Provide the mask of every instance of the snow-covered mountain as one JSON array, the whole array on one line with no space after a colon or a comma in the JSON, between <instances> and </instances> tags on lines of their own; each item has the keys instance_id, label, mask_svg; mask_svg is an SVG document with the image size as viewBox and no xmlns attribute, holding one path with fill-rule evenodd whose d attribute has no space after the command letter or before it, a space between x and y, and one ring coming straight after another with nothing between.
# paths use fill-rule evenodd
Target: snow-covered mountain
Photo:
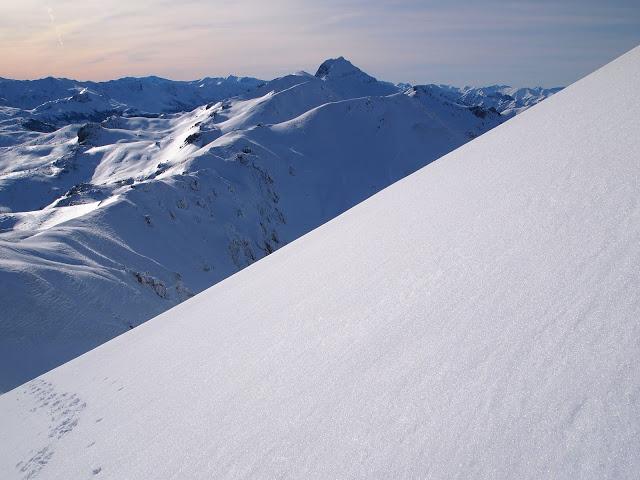
<instances>
[{"instance_id":1,"label":"snow-covered mountain","mask_svg":"<svg viewBox=\"0 0 640 480\"><path fill-rule=\"evenodd\" d=\"M0 112L5 147L0 149L0 302L4 310L0 323L0 364L17 366L0 369L0 391L5 391L98 345L164 311L287 244L387 186L501 123L505 118L494 111L439 98L419 87L404 90L369 76L343 58L325 61L314 75L302 72L258 84L232 97L202 105L188 112L135 116L132 109L149 109L150 98L160 107L169 104L164 96L137 97L124 87L110 87L108 100L104 95L105 87L88 86L66 98L48 101L29 110L6 106ZM210 98L226 95L226 82L220 92L210 90Z\"/></svg>"},{"instance_id":2,"label":"snow-covered mountain","mask_svg":"<svg viewBox=\"0 0 640 480\"><path fill-rule=\"evenodd\" d=\"M101 121L113 115L128 116L158 117L164 114L189 111L197 107L250 92L268 83L254 78L229 76L225 78L205 78L197 81L185 82L168 80L156 77L126 78L105 82L83 82L66 79L49 78L30 81L0 79L0 147L18 144L26 138L35 138L37 133L50 132L73 123L92 121Z\"/></svg>"},{"instance_id":3,"label":"snow-covered mountain","mask_svg":"<svg viewBox=\"0 0 640 480\"><path fill-rule=\"evenodd\" d=\"M312 75L302 72L267 82L251 77L219 77L190 81L174 81L157 77L125 78L104 82L79 81L68 79L50 77L38 80L13 80L0 78L0 109L7 108L22 110L24 115L32 116L59 126L72 122L85 120L100 121L113 114L156 116L163 113L172 113L188 111L202 105L238 96L249 98L258 97L271 90L279 91L299 83L299 77ZM494 108L503 115L510 116L523 110L556 93L561 88L517 88L501 85L482 87L458 87L431 84L419 87L436 92L450 102L473 107ZM325 85L342 98L353 98L363 96L381 96L397 93L411 87L407 84L396 85L376 79L356 67L342 57L323 62L314 76L325 81Z\"/></svg>"},{"instance_id":4,"label":"snow-covered mountain","mask_svg":"<svg viewBox=\"0 0 640 480\"><path fill-rule=\"evenodd\" d=\"M518 88L502 85L496 85L492 86L479 88L467 87L460 89L460 95L458 100L464 104L472 106L481 106L485 108L494 108L503 115L512 116L524 110L557 93L562 89L561 87L547 88L535 87L537 88Z\"/></svg>"},{"instance_id":5,"label":"snow-covered mountain","mask_svg":"<svg viewBox=\"0 0 640 480\"><path fill-rule=\"evenodd\" d=\"M207 78L193 81L177 81L154 77L133 78L129 77L105 82L79 81L68 79L50 77L38 80L13 80L0 78L0 105L29 110L33 109L45 103L68 98L84 90L88 91L118 104L125 105L133 111L158 113L189 110L206 103L238 95L265 82L256 78L228 76L230 77Z\"/></svg>"},{"instance_id":6,"label":"snow-covered mountain","mask_svg":"<svg viewBox=\"0 0 640 480\"><path fill-rule=\"evenodd\" d=\"M398 92L399 87L391 83L380 81L369 75L353 65L343 57L334 59L330 59L322 63L319 67L315 75L318 78L322 79L330 88L343 97L348 98L363 96L380 96L389 95Z\"/></svg>"},{"instance_id":7,"label":"snow-covered mountain","mask_svg":"<svg viewBox=\"0 0 640 480\"><path fill-rule=\"evenodd\" d=\"M0 468L3 478L228 478L610 478L635 479L640 473L640 416L639 330L640 188L636 175L640 165L640 97L635 86L640 79L639 47L562 92L388 188L280 250L134 330L0 397L1 439ZM329 104L286 123L239 133L240 143L225 140L219 149L249 145L257 168L269 168L275 190L293 165L298 178L314 163L294 140L334 108L364 118L368 108L389 111L411 98L397 96ZM157 228L159 212L151 213L151 226L126 212L126 205L140 205L146 183L129 196L95 212L113 209L136 230ZM290 157L278 168L259 146L282 135L288 138L274 154L281 155L290 145L305 158ZM348 177L350 154L338 160L320 155ZM174 181L147 185L181 194L190 191ZM206 110L191 113L205 123ZM214 161L204 153L194 164ZM89 247L84 254L94 259L101 258Z\"/></svg>"},{"instance_id":8,"label":"snow-covered mountain","mask_svg":"<svg viewBox=\"0 0 640 480\"><path fill-rule=\"evenodd\" d=\"M506 117L511 117L525 110L562 90L562 87L546 88L539 87L531 88L517 88L505 85L496 85L484 87L457 87L446 85L430 84L416 87L448 101L473 107L481 107L494 110Z\"/></svg>"}]
</instances>

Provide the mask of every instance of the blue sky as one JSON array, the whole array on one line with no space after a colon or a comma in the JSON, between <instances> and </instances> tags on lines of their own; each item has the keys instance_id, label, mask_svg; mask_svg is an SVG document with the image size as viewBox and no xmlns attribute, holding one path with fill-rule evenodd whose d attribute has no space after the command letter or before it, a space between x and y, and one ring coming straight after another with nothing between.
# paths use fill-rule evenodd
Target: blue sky
<instances>
[{"instance_id":1,"label":"blue sky","mask_svg":"<svg viewBox=\"0 0 640 480\"><path fill-rule=\"evenodd\" d=\"M323 59L342 55L372 75L395 82L468 84L479 85L498 83L551 86L569 84L640 43L640 1L576 1L487 1L271 0L22 0L18 2L0 0L0 76L12 78L36 78L50 75L102 80L124 76L158 75L181 80L234 73L268 78L299 70L314 71Z\"/></svg>"}]
</instances>

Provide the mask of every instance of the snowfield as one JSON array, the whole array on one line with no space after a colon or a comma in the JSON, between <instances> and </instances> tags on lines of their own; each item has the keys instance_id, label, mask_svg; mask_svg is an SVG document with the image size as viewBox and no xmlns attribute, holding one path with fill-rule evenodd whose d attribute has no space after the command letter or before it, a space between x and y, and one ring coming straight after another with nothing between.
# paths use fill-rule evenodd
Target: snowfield
<instances>
[{"instance_id":1,"label":"snowfield","mask_svg":"<svg viewBox=\"0 0 640 480\"><path fill-rule=\"evenodd\" d=\"M324 62L315 76L302 72L255 85L253 89L224 100L203 104L189 111L145 116L112 113L112 100L85 89L69 98L49 101L29 111L6 107L5 146L0 153L0 332L0 392L7 391L87 351L157 315L285 245L403 177L506 120L495 110L458 103L418 88L405 90L377 80L341 58ZM174 104L157 92L158 80L142 79L138 83L125 79L117 82L142 86L117 96L119 106L125 101L152 106L148 91L156 92L155 103ZM106 86L90 85L95 91L106 91ZM224 91L208 90L210 98ZM190 97L179 97L181 104L188 104Z\"/></svg>"},{"instance_id":2,"label":"snowfield","mask_svg":"<svg viewBox=\"0 0 640 480\"><path fill-rule=\"evenodd\" d=\"M0 471L2 478L285 478L634 479L640 477L640 327L640 184L638 174L640 166L640 47L547 100L400 181L278 251L137 328L0 397ZM322 119L315 113L263 133L296 137L296 126ZM261 143L258 128L246 137Z\"/></svg>"}]
</instances>

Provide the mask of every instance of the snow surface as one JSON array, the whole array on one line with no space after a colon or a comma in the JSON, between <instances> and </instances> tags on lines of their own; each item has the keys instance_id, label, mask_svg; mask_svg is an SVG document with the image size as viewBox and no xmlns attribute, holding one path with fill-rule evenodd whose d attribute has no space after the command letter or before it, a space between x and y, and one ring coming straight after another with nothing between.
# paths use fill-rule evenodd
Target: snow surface
<instances>
[{"instance_id":1,"label":"snow surface","mask_svg":"<svg viewBox=\"0 0 640 480\"><path fill-rule=\"evenodd\" d=\"M640 471L640 298L638 294L640 251L640 98L635 87L640 81L640 47L542 103L404 179L268 257L128 333L0 397L0 471L3 478L289 478L406 478L567 479L638 478Z\"/></svg>"},{"instance_id":2,"label":"snow surface","mask_svg":"<svg viewBox=\"0 0 640 480\"><path fill-rule=\"evenodd\" d=\"M389 84L375 80L343 59L336 74L331 60L323 78L303 73L288 75L260 85L245 95L201 106L188 112L149 117L110 116L101 122L75 123L39 133L10 130L11 145L0 149L0 305L0 366L0 392L6 391L136 326L232 274L332 218L385 187L504 121L500 115L408 91L369 97L365 92L389 92ZM41 122L98 115L100 99L87 90L72 97L35 107ZM25 122L34 120L32 112L7 111L7 115L25 115Z\"/></svg>"}]
</instances>

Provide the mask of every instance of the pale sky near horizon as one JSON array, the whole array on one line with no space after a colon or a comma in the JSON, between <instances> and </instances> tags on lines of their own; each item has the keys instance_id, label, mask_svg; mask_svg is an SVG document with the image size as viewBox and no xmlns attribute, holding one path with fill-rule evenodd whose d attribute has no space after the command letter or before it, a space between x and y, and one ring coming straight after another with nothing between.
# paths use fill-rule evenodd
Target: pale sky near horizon
<instances>
[{"instance_id":1,"label":"pale sky near horizon","mask_svg":"<svg viewBox=\"0 0 640 480\"><path fill-rule=\"evenodd\" d=\"M368 73L386 81L464 85L506 84L556 86L573 82L640 43L640 1L618 0L536 0L515 1L407 0L234 0L0 0L0 77L26 79L50 76L100 80L129 76L156 75L176 79L197 79L205 76L248 75L267 79L302 69L313 73L323 59L343 55Z\"/></svg>"}]
</instances>

